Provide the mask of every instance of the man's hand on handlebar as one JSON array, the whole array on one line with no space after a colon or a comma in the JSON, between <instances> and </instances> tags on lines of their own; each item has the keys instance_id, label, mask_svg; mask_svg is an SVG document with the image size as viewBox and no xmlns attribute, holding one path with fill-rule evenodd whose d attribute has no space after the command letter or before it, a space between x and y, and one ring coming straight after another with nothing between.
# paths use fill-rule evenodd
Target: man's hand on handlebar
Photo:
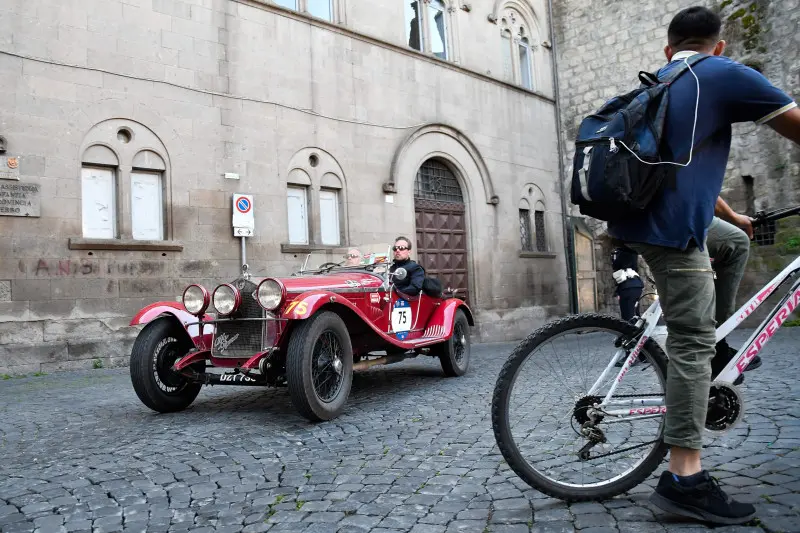
<instances>
[{"instance_id":1,"label":"man's hand on handlebar","mask_svg":"<svg viewBox=\"0 0 800 533\"><path fill-rule=\"evenodd\" d=\"M752 240L754 236L753 220L750 216L743 215L736 213L732 222L732 223L744 231L748 236Z\"/></svg>"}]
</instances>

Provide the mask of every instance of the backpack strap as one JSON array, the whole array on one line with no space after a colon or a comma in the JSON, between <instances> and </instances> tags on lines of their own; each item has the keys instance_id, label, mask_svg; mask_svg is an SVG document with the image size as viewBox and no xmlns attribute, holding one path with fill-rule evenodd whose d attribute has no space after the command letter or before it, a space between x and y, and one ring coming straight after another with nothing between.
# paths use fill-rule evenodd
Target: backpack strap
<instances>
[{"instance_id":1,"label":"backpack strap","mask_svg":"<svg viewBox=\"0 0 800 533\"><path fill-rule=\"evenodd\" d=\"M679 66L671 70L667 75L660 77L656 74L645 71L640 71L638 75L639 80L644 87L653 87L661 83L671 84L674 81L687 70L686 62L692 67L699 62L710 56L706 54L697 53L689 57L686 61L687 62L681 61Z\"/></svg>"},{"instance_id":2,"label":"backpack strap","mask_svg":"<svg viewBox=\"0 0 800 533\"><path fill-rule=\"evenodd\" d=\"M687 64L693 67L701 61L711 56L707 54L696 53L686 59L685 61L681 60L679 65L664 76L659 78L661 83L671 84L679 77L688 70Z\"/></svg>"}]
</instances>

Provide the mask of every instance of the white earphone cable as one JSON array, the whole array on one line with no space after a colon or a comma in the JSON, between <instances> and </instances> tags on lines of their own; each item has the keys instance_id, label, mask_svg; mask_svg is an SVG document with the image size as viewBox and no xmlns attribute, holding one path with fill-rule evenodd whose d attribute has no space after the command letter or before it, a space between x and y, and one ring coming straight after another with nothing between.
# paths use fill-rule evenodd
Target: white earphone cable
<instances>
[{"instance_id":1,"label":"white earphone cable","mask_svg":"<svg viewBox=\"0 0 800 533\"><path fill-rule=\"evenodd\" d=\"M683 59L692 75L695 77L697 86L696 105L694 117L694 123L692 133L692 139L690 149L689 159L686 163L670 162L659 162L653 163L644 161L632 150L623 142L620 140L611 139L612 148L616 141L629 151L638 160L643 164L652 165L669 164L683 167L687 167L691 163L692 159L698 115L699 108L700 90L699 79L688 62L686 57Z\"/></svg>"}]
</instances>

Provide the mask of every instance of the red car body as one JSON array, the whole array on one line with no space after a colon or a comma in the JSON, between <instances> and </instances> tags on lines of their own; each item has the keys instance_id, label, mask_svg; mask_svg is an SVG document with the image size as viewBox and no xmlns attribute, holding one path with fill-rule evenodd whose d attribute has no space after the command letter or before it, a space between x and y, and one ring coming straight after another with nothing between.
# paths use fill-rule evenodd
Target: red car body
<instances>
[{"instance_id":1,"label":"red car body","mask_svg":"<svg viewBox=\"0 0 800 533\"><path fill-rule=\"evenodd\" d=\"M439 354L447 351L458 320L474 326L474 318L466 303L459 298L421 293L413 298L397 292L386 268L369 265L362 267L336 267L279 278L250 279L246 274L229 284L237 291L238 308L227 316L205 312L191 314L181 302L158 302L145 307L132 318L131 325L151 324L154 320L169 321L174 331L182 330L192 346L169 363L169 375L156 371L155 383L162 385L177 376L194 384L286 385L291 341L295 335L310 335L301 325L324 313L334 313L344 323L349 339L339 339L352 355L352 370L361 370L377 364L391 363L422 353ZM282 293L279 305L270 311L259 304L259 283L268 280L279 285ZM135 354L131 356L151 358L154 365L163 364L160 355ZM135 387L148 377L133 375ZM468 333L460 330L464 342L468 342ZM349 361L347 353L336 357ZM214 372L213 367L222 369L222 373ZM385 350L386 355L372 353Z\"/></svg>"}]
</instances>

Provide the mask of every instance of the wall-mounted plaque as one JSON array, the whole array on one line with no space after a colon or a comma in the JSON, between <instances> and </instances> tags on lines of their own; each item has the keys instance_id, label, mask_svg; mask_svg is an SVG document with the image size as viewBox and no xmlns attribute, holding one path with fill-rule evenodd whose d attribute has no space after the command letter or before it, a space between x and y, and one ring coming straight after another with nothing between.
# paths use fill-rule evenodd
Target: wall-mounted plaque
<instances>
[{"instance_id":1,"label":"wall-mounted plaque","mask_svg":"<svg viewBox=\"0 0 800 533\"><path fill-rule=\"evenodd\" d=\"M16 183L0 182L0 215L6 216L39 217L41 208L40 202L41 198L41 186L38 184L14 182Z\"/></svg>"}]
</instances>

